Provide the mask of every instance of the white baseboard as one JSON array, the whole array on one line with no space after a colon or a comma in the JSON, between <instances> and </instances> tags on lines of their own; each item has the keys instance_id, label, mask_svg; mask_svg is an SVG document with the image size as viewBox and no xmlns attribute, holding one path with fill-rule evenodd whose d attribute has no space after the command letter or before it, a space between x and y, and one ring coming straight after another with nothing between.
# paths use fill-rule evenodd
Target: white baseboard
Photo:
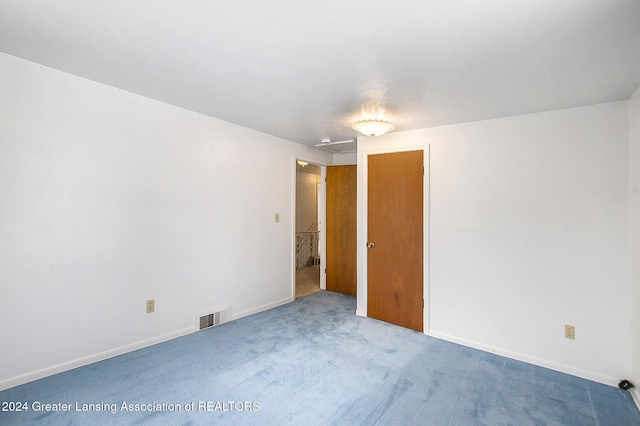
<instances>
[{"instance_id":1,"label":"white baseboard","mask_svg":"<svg viewBox=\"0 0 640 426\"><path fill-rule=\"evenodd\" d=\"M27 383L46 377L97 362L110 358L183 336L197 331L197 327L193 326L159 336L134 343L109 350L96 354L70 361L0 381L0 391ZM229 321L237 319L292 302L295 298L289 297L234 314L229 316Z\"/></svg>"},{"instance_id":2,"label":"white baseboard","mask_svg":"<svg viewBox=\"0 0 640 426\"><path fill-rule=\"evenodd\" d=\"M288 297L283 299L266 304L230 315L229 319L230 321L258 313L292 302L296 299L293 297Z\"/></svg>"},{"instance_id":3,"label":"white baseboard","mask_svg":"<svg viewBox=\"0 0 640 426\"><path fill-rule=\"evenodd\" d=\"M640 391L637 387L631 389L630 392L634 402L639 411L640 411Z\"/></svg>"},{"instance_id":4,"label":"white baseboard","mask_svg":"<svg viewBox=\"0 0 640 426\"><path fill-rule=\"evenodd\" d=\"M183 336L196 331L195 327L190 327L184 329L116 348L92 355L63 363L0 381L0 391L4 390L49 376L80 367L120 355Z\"/></svg>"},{"instance_id":5,"label":"white baseboard","mask_svg":"<svg viewBox=\"0 0 640 426\"><path fill-rule=\"evenodd\" d=\"M569 365L562 364L520 353L490 346L476 342L466 340L440 333L431 331L428 335L437 338L487 352L535 365L589 380L611 386L617 387L620 378L580 369Z\"/></svg>"}]
</instances>

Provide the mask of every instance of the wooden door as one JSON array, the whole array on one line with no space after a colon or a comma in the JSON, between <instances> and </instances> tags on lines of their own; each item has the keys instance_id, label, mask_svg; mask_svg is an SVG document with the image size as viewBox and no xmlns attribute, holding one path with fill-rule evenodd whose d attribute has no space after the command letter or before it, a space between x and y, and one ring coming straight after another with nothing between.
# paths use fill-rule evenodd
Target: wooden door
<instances>
[{"instance_id":1,"label":"wooden door","mask_svg":"<svg viewBox=\"0 0 640 426\"><path fill-rule=\"evenodd\" d=\"M368 155L368 316L419 331L423 330L423 151Z\"/></svg>"},{"instance_id":2,"label":"wooden door","mask_svg":"<svg viewBox=\"0 0 640 426\"><path fill-rule=\"evenodd\" d=\"M326 179L326 290L356 296L357 249L356 240L356 224L357 170L355 165L347 165L343 166L328 166Z\"/></svg>"}]
</instances>

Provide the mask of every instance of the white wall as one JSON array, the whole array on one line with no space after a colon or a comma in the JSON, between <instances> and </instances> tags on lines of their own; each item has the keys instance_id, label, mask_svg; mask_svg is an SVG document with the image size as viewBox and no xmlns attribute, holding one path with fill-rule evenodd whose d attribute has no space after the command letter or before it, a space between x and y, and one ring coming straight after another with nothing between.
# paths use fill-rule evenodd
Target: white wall
<instances>
[{"instance_id":1,"label":"white wall","mask_svg":"<svg viewBox=\"0 0 640 426\"><path fill-rule=\"evenodd\" d=\"M640 285L640 87L630 101L629 116L629 136L630 144L629 153L630 183L629 200L630 204L629 213L630 252L631 286L630 308L631 314L631 338L632 368L629 380L637 386L632 391L636 404L640 409Z\"/></svg>"},{"instance_id":2,"label":"white wall","mask_svg":"<svg viewBox=\"0 0 640 426\"><path fill-rule=\"evenodd\" d=\"M628 102L608 104L392 134L376 139L359 139L359 167L365 164L367 153L404 149L429 144L430 160L426 222L430 255L430 272L425 288L428 310L425 325L430 335L610 384L630 373L630 294L628 256ZM366 250L359 244L358 314L366 313ZM366 203L359 204L360 234L366 242ZM564 323L576 326L576 340L564 339ZM366 175L362 173L359 187L364 188Z\"/></svg>"},{"instance_id":3,"label":"white wall","mask_svg":"<svg viewBox=\"0 0 640 426\"><path fill-rule=\"evenodd\" d=\"M295 158L305 158L324 165L331 161L331 154L105 86L0 53L0 287L3 291L0 300L0 389L193 331L197 312L227 304L233 318L293 300L293 255ZM145 300L154 298L157 312L145 315ZM280 213L280 222L275 224L274 213Z\"/></svg>"},{"instance_id":4,"label":"white wall","mask_svg":"<svg viewBox=\"0 0 640 426\"><path fill-rule=\"evenodd\" d=\"M355 152L351 153L346 153L342 154L338 153L333 154L333 160L332 164L335 165L353 165L357 164L357 154L358 153Z\"/></svg>"},{"instance_id":5,"label":"white wall","mask_svg":"<svg viewBox=\"0 0 640 426\"><path fill-rule=\"evenodd\" d=\"M296 193L296 232L318 231L318 185L320 182L320 175L299 171L297 172Z\"/></svg>"}]
</instances>

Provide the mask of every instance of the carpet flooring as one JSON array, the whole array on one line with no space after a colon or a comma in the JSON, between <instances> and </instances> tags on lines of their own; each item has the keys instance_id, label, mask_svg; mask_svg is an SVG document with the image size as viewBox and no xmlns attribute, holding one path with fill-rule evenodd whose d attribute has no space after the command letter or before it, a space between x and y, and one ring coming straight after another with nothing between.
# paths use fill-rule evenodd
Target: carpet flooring
<instances>
[{"instance_id":1,"label":"carpet flooring","mask_svg":"<svg viewBox=\"0 0 640 426\"><path fill-rule=\"evenodd\" d=\"M356 298L323 291L283 306L166 342L0 392L0 402L26 403L28 411L0 411L0 424L85 425L165 424L180 425L220 424L257 425L372 425L640 425L640 415L629 394L618 389L429 337L423 334L372 319L354 316Z\"/></svg>"}]
</instances>

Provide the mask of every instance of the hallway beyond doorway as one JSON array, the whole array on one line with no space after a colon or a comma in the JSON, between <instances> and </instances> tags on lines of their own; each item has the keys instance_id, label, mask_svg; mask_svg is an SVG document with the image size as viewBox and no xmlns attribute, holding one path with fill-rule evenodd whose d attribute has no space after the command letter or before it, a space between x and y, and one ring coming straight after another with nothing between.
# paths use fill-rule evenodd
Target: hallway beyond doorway
<instances>
[{"instance_id":1,"label":"hallway beyond doorway","mask_svg":"<svg viewBox=\"0 0 640 426\"><path fill-rule=\"evenodd\" d=\"M310 295L320 291L320 265L314 265L309 267L303 268L296 270L296 275L295 280L296 286L296 293L295 295L296 299Z\"/></svg>"}]
</instances>

